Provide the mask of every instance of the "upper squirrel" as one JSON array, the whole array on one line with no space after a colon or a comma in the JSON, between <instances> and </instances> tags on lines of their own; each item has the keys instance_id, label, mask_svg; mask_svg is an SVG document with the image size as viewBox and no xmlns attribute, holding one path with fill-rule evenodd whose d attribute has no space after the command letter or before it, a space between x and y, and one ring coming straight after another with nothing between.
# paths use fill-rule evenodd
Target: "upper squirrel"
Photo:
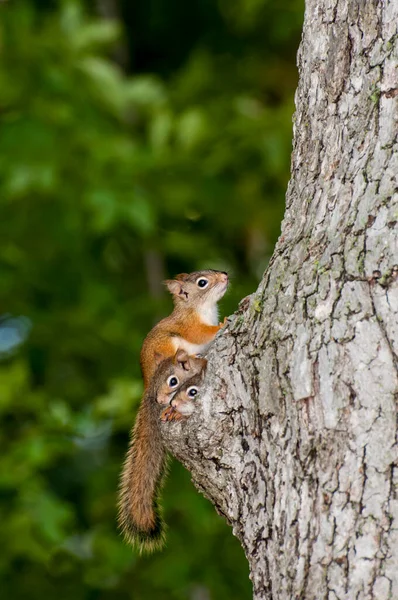
<instances>
[{"instance_id":1,"label":"upper squirrel","mask_svg":"<svg viewBox=\"0 0 398 600\"><path fill-rule=\"evenodd\" d=\"M166 453L160 432L160 417L161 405L168 404L178 389L189 379L204 371L207 361L203 358L189 357L186 351L179 349L174 356L160 362L143 397L132 434L122 473L119 498L119 523L127 540L142 550L152 550L161 546L164 540L164 528L158 498L166 467Z\"/></svg>"},{"instance_id":2,"label":"upper squirrel","mask_svg":"<svg viewBox=\"0 0 398 600\"><path fill-rule=\"evenodd\" d=\"M184 273L177 276L173 279L165 282L169 291L173 294L174 310L170 315L159 322L149 333L143 343L140 359L145 389L147 388L157 366L157 357L166 358L173 356L178 349L182 348L190 355L202 354L223 325L218 323L218 314L217 303L225 293L228 286L228 275L225 271L204 270L188 274Z\"/></svg>"}]
</instances>

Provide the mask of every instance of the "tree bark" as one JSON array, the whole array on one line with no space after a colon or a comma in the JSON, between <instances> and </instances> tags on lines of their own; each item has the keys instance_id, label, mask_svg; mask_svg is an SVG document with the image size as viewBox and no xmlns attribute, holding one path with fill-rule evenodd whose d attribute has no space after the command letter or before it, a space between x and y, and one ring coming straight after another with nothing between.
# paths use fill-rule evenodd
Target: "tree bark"
<instances>
[{"instance_id":1,"label":"tree bark","mask_svg":"<svg viewBox=\"0 0 398 600\"><path fill-rule=\"evenodd\" d=\"M191 472L194 483L227 519L243 546L250 565L255 598L278 600L390 600L398 598L398 498L397 437L398 359L398 68L398 0L307 0L303 37L298 56L300 80L297 92L291 179L288 190L282 232L268 268L256 293L244 301L208 353L208 376L195 413L186 423L161 426L169 449Z\"/></svg>"}]
</instances>

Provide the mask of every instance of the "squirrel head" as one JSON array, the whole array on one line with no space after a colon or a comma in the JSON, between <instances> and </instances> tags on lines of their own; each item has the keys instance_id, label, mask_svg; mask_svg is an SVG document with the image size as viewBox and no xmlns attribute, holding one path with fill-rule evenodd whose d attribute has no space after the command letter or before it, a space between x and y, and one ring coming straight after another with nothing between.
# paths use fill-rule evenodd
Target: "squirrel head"
<instances>
[{"instance_id":1,"label":"squirrel head","mask_svg":"<svg viewBox=\"0 0 398 600\"><path fill-rule=\"evenodd\" d=\"M186 381L199 374L204 373L207 363L206 359L187 355L186 351L179 349L173 357L162 361L159 365L153 380L158 382L157 387L154 391L158 402L161 404L169 404L175 393Z\"/></svg>"},{"instance_id":2,"label":"squirrel head","mask_svg":"<svg viewBox=\"0 0 398 600\"><path fill-rule=\"evenodd\" d=\"M183 384L180 387L172 399L170 405L174 408L182 415L186 417L190 416L194 410L196 400L204 379L204 373L203 369L201 372L191 378Z\"/></svg>"},{"instance_id":3,"label":"squirrel head","mask_svg":"<svg viewBox=\"0 0 398 600\"><path fill-rule=\"evenodd\" d=\"M228 275L225 271L207 270L193 272L189 274L185 273L179 274L173 279L164 282L173 297L175 306L181 305L190 306L194 308L214 305L220 300L227 290L228 284Z\"/></svg>"}]
</instances>

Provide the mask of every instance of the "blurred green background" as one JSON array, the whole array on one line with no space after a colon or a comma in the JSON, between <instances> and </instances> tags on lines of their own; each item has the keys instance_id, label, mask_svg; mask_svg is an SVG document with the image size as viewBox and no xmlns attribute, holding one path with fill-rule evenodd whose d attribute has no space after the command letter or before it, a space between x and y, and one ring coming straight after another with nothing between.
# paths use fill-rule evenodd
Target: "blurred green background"
<instances>
[{"instance_id":1,"label":"blurred green background","mask_svg":"<svg viewBox=\"0 0 398 600\"><path fill-rule=\"evenodd\" d=\"M169 528L167 549L148 557L140 557L122 542L115 525L117 480L142 389L138 359L142 340L155 321L170 312L171 304L160 281L176 273L210 267L230 271L233 286L221 306L221 317L234 311L242 297L255 290L278 236L290 166L293 96L297 80L295 61L303 17L303 1L229 0L106 0L73 2L12 0L0 3L0 516L0 597L6 599L111 600L134 599L201 600L244 599L252 597L247 565L239 543L211 505L193 489L188 472L175 462L164 493L165 514Z\"/></svg>"}]
</instances>

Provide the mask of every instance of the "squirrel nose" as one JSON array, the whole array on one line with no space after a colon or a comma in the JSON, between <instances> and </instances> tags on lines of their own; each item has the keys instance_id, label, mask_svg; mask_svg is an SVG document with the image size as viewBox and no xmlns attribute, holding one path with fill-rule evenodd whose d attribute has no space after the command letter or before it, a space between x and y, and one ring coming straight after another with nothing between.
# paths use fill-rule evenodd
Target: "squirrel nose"
<instances>
[{"instance_id":1,"label":"squirrel nose","mask_svg":"<svg viewBox=\"0 0 398 600\"><path fill-rule=\"evenodd\" d=\"M225 281L228 281L228 273L226 272L221 272L222 276L221 279Z\"/></svg>"}]
</instances>

